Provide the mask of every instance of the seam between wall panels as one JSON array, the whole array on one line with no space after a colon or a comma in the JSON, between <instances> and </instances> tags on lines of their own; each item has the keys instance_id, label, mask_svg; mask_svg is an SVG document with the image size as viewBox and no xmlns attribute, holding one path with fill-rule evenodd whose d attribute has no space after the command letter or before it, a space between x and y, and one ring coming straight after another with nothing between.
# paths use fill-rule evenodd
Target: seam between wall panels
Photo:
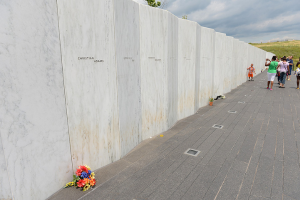
<instances>
[{"instance_id":1,"label":"seam between wall panels","mask_svg":"<svg viewBox=\"0 0 300 200\"><path fill-rule=\"evenodd\" d=\"M138 76L139 78L139 85L140 83L139 89L140 101L140 105L139 110L140 108L140 114L139 118L140 124L138 126L138 143L135 147L139 145L142 141L142 104L141 95L142 95L141 90L141 59L141 43L140 24L140 6L141 5L137 4L138 10L138 24L139 28L138 32L139 36L139 44L138 49L139 63L138 67L140 68ZM140 125L141 127L139 127Z\"/></svg>"},{"instance_id":2,"label":"seam between wall panels","mask_svg":"<svg viewBox=\"0 0 300 200\"><path fill-rule=\"evenodd\" d=\"M140 24L141 20L140 13L141 9L141 5L139 3L138 5L138 12L139 18L138 16L139 26L139 64L140 72L139 70L140 84L140 110L140 115L141 129L140 133L138 137L138 139L139 145L143 140L143 118L142 120L143 112L142 95L142 75L141 58L141 22Z\"/></svg>"},{"instance_id":3,"label":"seam between wall panels","mask_svg":"<svg viewBox=\"0 0 300 200\"><path fill-rule=\"evenodd\" d=\"M194 114L198 111L199 107L199 101L200 85L200 50L199 43L200 45L199 38L200 40L199 35L198 30L200 31L200 29L198 29L199 24L197 22L196 25L196 32L195 30L196 38L196 43L195 60L195 87L194 104ZM198 68L199 66L199 69L196 68ZM197 79L198 77L198 81ZM201 37L201 34L200 36Z\"/></svg>"},{"instance_id":4,"label":"seam between wall panels","mask_svg":"<svg viewBox=\"0 0 300 200\"><path fill-rule=\"evenodd\" d=\"M196 24L195 37L196 41L195 56L194 54L195 58L195 69L194 73L195 77L194 86L195 84L194 95L194 107L193 111L194 109L193 113L196 113L196 107L199 107L195 104L197 103L196 99L197 97L195 96L199 96L196 94L198 94L197 89L197 49L198 51L197 43L198 39L197 41L198 38L197 33L197 26Z\"/></svg>"},{"instance_id":5,"label":"seam between wall panels","mask_svg":"<svg viewBox=\"0 0 300 200\"><path fill-rule=\"evenodd\" d=\"M75 172L73 171L74 167L72 157L72 148L71 144L69 123L68 116L67 101L67 97L66 92L64 72L63 61L62 50L61 45L62 45L61 41L60 37L61 38L59 22L60 20L59 21L58 4L58 0L56 0L57 15L58 25L59 39L61 59L62 70L62 74L64 90L65 107L66 109L67 124L68 130L69 143L70 151L70 156L72 167L73 175Z\"/></svg>"},{"instance_id":6,"label":"seam between wall panels","mask_svg":"<svg viewBox=\"0 0 300 200\"><path fill-rule=\"evenodd\" d=\"M215 76L214 78L215 72L214 74L215 68L215 36L216 32L214 30L212 36L213 45L211 46L213 46L212 50L213 48L212 63L212 81L211 79L212 83L212 88L211 97L214 98L214 80Z\"/></svg>"}]
</instances>

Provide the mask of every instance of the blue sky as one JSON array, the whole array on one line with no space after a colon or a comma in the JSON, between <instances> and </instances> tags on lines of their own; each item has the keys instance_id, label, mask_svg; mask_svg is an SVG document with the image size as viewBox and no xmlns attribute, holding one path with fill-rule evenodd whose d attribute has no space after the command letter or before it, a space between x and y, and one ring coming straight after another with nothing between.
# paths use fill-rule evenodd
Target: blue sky
<instances>
[{"instance_id":1,"label":"blue sky","mask_svg":"<svg viewBox=\"0 0 300 200\"><path fill-rule=\"evenodd\" d=\"M294 39L300 40L300 0L160 0L163 2L165 1L166 6L162 9L165 9L180 17L187 15L189 20L196 21L202 26L212 28L219 32L226 33L226 35L231 36L246 42L267 42L271 40ZM145 4L145 0L134 0L134 1Z\"/></svg>"}]
</instances>

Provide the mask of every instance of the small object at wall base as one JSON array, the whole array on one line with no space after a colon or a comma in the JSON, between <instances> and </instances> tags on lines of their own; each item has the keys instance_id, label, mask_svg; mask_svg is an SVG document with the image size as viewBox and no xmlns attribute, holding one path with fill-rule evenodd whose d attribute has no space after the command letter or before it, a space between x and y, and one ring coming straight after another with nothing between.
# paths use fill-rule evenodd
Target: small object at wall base
<instances>
[{"instance_id":1,"label":"small object at wall base","mask_svg":"<svg viewBox=\"0 0 300 200\"><path fill-rule=\"evenodd\" d=\"M209 105L212 106L213 106L213 102L209 102Z\"/></svg>"},{"instance_id":2,"label":"small object at wall base","mask_svg":"<svg viewBox=\"0 0 300 200\"><path fill-rule=\"evenodd\" d=\"M160 135L160 137L163 137L165 135Z\"/></svg>"}]
</instances>

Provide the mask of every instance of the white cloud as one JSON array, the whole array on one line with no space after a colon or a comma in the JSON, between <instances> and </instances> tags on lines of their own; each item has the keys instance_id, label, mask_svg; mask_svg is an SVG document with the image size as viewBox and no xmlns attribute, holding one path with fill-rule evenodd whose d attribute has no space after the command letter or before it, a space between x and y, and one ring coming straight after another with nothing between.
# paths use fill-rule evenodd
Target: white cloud
<instances>
[{"instance_id":1,"label":"white cloud","mask_svg":"<svg viewBox=\"0 0 300 200\"><path fill-rule=\"evenodd\" d=\"M226 33L226 34L247 42L262 41L260 40L267 41L273 38L282 38L286 37L291 38L300 39L300 30L299 26L300 22L300 0L163 0L167 2L167 5L164 9L168 10L180 18L184 15L188 15L188 19L198 22L201 25L206 27L215 29L216 31ZM141 3L145 3L145 0L134 0Z\"/></svg>"}]
</instances>

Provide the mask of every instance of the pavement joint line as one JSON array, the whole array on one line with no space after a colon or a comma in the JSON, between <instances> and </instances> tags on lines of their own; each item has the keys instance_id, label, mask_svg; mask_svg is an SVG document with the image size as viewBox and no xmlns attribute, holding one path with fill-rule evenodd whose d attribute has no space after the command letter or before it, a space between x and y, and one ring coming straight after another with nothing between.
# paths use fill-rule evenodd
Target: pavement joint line
<instances>
[{"instance_id":1,"label":"pavement joint line","mask_svg":"<svg viewBox=\"0 0 300 200\"><path fill-rule=\"evenodd\" d=\"M225 182L227 178L227 176L229 172L232 167L232 165L231 165L227 172L226 176L223 181L221 186L220 187L218 192L214 199L215 200L217 200L215 199L219 196L218 195L222 188L224 183L225 183ZM239 151L241 150L239 150L234 159L235 160L239 154ZM244 142L246 138L246 136L243 141ZM249 121L251 118L250 116ZM261 151L262 153L262 148ZM252 159L252 156L251 157ZM250 161L249 162L250 164Z\"/></svg>"},{"instance_id":2,"label":"pavement joint line","mask_svg":"<svg viewBox=\"0 0 300 200\"><path fill-rule=\"evenodd\" d=\"M271 186L271 190L270 197L272 197L273 188L272 185L273 187L273 183L275 172L275 167L276 157L277 153L276 155L277 151L278 139L279 132L277 127L276 142L274 155L273 168L272 177ZM278 128L278 123L277 126Z\"/></svg>"},{"instance_id":3,"label":"pavement joint line","mask_svg":"<svg viewBox=\"0 0 300 200\"><path fill-rule=\"evenodd\" d=\"M200 140L205 134L204 134L199 138L200 139L196 141L196 142ZM176 162L175 160L174 162L172 162L171 166ZM184 161L189 158L187 157L184 159ZM149 184L151 185L157 178L151 183ZM178 146L173 149L173 150L177 148L179 145ZM210 131L208 130L207 130L206 133ZM144 189L140 194L145 190L146 189ZM174 170L178 169L179 165L178 167ZM196 132L195 130L194 134ZM210 135L206 136L209 137L209 136ZM188 139L187 137L186 141ZM202 142L203 143L205 140ZM171 150L170 152L172 152ZM159 162L160 162L160 161L159 160ZM150 170L150 169L149 168L149 170ZM166 168L166 170L167 170L167 169Z\"/></svg>"},{"instance_id":4,"label":"pavement joint line","mask_svg":"<svg viewBox=\"0 0 300 200\"><path fill-rule=\"evenodd\" d=\"M189 158L188 157L185 159L184 160L174 171L176 171L176 169L178 169L184 162L185 161ZM206 138L200 145L203 144L210 135L209 134ZM152 193L148 195L148 197L152 195L154 191ZM221 136L221 134L217 141L214 143L214 144L218 141ZM210 149L213 148L214 145L213 144L210 148ZM204 154L205 157L206 155L208 152L208 151ZM210 134L213 134L213 132L217 131L215 130ZM157 186L158 188L161 184ZM196 164L195 167L193 169L197 166ZM187 175L188 176L191 172ZM200 140L199 138L198 142ZM201 161L202 160L198 161L201 162ZM154 182L153 180L152 184ZM172 196L172 195L173 194L169 195ZM200 147L199 145L198 148Z\"/></svg>"},{"instance_id":5,"label":"pavement joint line","mask_svg":"<svg viewBox=\"0 0 300 200\"><path fill-rule=\"evenodd\" d=\"M229 136L232 131L231 131L225 139L222 144L224 143ZM205 166L206 166L213 157L212 157ZM175 191L170 195L171 197ZM218 148L218 149L222 147L222 145ZM187 175L188 177L189 175L192 171ZM235 147L233 146L231 150ZM179 187L183 182L178 186ZM224 160L224 161L225 162L227 159ZM194 182L197 178L193 181ZM183 197L185 195L184 193ZM241 135L241 134L240 133L240 135ZM238 139L237 140L238 142ZM211 146L211 148L212 148L212 147ZM230 152L231 152L231 151L230 150ZM208 153L208 152L207 151L207 153ZM228 155L229 155L229 154L228 153ZM221 169L221 168L220 167L220 169ZM202 171L201 170L201 172L202 172ZM193 183L192 182L192 184L193 184ZM187 191L186 190L186 192L187 192Z\"/></svg>"},{"instance_id":6,"label":"pavement joint line","mask_svg":"<svg viewBox=\"0 0 300 200\"><path fill-rule=\"evenodd\" d=\"M261 157L263 148L265 141L266 134L265 134L263 143L260 151L260 155L258 161L255 172L252 183L249 195L251 196L253 194L251 194L255 179L259 164L260 158Z\"/></svg>"},{"instance_id":7,"label":"pavement joint line","mask_svg":"<svg viewBox=\"0 0 300 200\"><path fill-rule=\"evenodd\" d=\"M224 183L231 168L231 165L230 167L227 171L226 175L221 185L221 186L218 191L214 199L215 200L217 197L222 188L222 186ZM240 134L238 139L237 140L236 142L231 149L230 153L232 150L232 148L233 150L235 146L238 141L239 137L240 138L241 134ZM226 162L228 158L226 158L224 163L221 165L223 166L225 162ZM207 191L211 188L209 187ZM216 176L214 179L215 181ZM220 170L222 168L221 166ZM220 172L219 170L218 174Z\"/></svg>"},{"instance_id":8,"label":"pavement joint line","mask_svg":"<svg viewBox=\"0 0 300 200\"><path fill-rule=\"evenodd\" d=\"M237 195L236 200L238 200L239 194L241 190L244 180L250 165L253 155L253 153L256 148L257 143L259 139L259 134L258 134L255 145L254 146L251 156L249 161L245 172L243 177L242 182L239 188L239 191ZM262 144L261 153L262 153L263 146ZM261 134L261 129L260 132ZM266 137L266 134L265 135Z\"/></svg>"},{"instance_id":9,"label":"pavement joint line","mask_svg":"<svg viewBox=\"0 0 300 200\"><path fill-rule=\"evenodd\" d=\"M238 140L242 134L240 134L238 139L237 139L235 143L226 157L226 159L224 161L217 174L214 178L212 182L213 182L220 171L223 165L227 160L228 159L228 155L230 155L230 153L234 148L236 144L238 141ZM198 177L193 181L192 186L193 184L197 179L202 172L201 170L201 172L198 176ZM226 173L228 173L231 168L229 168L228 172ZM206 192L208 191L210 187L209 187ZM225 142L227 138L223 141ZM243 127L246 127L247 123L246 125ZM205 193L204 198L206 194L207 193ZM229 137L229 136L230 135L226 136ZM220 145L219 149L221 147ZM205 167L207 165L206 163ZM188 191L187 189L186 193ZM186 194L182 195L185 196L185 195ZM248 119L248 121L247 124L249 121ZM212 158L209 160L210 161ZM227 178L227 175L226 176ZM225 182L225 179L224 180Z\"/></svg>"}]
</instances>

